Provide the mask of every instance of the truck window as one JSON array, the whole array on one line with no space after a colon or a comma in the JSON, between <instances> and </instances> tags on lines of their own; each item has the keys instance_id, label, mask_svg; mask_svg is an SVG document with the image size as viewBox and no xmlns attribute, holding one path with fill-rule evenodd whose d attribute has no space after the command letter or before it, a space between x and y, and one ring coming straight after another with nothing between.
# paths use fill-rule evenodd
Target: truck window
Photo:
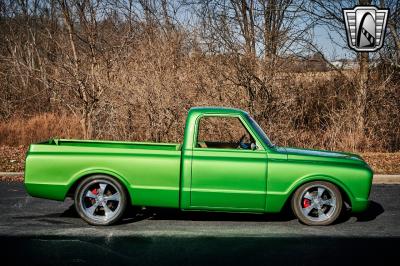
<instances>
[{"instance_id":1,"label":"truck window","mask_svg":"<svg viewBox=\"0 0 400 266\"><path fill-rule=\"evenodd\" d=\"M217 117L207 116L201 118L199 122L198 134L197 143L196 147L203 148L210 148L233 149L250 149L252 143L256 143L251 135L247 130L239 119L235 117Z\"/></svg>"}]
</instances>

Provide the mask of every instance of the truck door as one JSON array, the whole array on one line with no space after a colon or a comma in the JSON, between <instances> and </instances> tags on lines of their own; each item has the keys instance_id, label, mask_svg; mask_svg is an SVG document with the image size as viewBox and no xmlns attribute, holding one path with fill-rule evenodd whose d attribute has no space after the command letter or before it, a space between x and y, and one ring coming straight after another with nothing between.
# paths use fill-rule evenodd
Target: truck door
<instances>
[{"instance_id":1,"label":"truck door","mask_svg":"<svg viewBox=\"0 0 400 266\"><path fill-rule=\"evenodd\" d=\"M234 210L264 210L266 199L267 155L260 145L255 149L256 144L254 138L247 129L244 122L240 117L212 116L202 116L198 124L196 145L193 149L192 160L192 170L190 208L209 209Z\"/></svg>"}]
</instances>

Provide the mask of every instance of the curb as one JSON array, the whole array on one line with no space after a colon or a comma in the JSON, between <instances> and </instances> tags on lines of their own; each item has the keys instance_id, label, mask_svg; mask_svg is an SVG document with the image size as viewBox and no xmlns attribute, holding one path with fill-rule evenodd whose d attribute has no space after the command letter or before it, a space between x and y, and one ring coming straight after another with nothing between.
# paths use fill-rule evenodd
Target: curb
<instances>
[{"instance_id":1,"label":"curb","mask_svg":"<svg viewBox=\"0 0 400 266\"><path fill-rule=\"evenodd\" d=\"M9 177L14 176L23 176L24 174L24 172L0 172L0 176L11 176Z\"/></svg>"},{"instance_id":2,"label":"curb","mask_svg":"<svg viewBox=\"0 0 400 266\"><path fill-rule=\"evenodd\" d=\"M373 184L400 184L400 174L389 175L381 174L375 174L373 178ZM11 177L19 177L23 178L24 174L24 172L0 172L0 182L2 179L1 177Z\"/></svg>"},{"instance_id":3,"label":"curb","mask_svg":"<svg viewBox=\"0 0 400 266\"><path fill-rule=\"evenodd\" d=\"M373 183L376 184L400 184L400 174L395 174L397 175L374 175L373 179Z\"/></svg>"}]
</instances>

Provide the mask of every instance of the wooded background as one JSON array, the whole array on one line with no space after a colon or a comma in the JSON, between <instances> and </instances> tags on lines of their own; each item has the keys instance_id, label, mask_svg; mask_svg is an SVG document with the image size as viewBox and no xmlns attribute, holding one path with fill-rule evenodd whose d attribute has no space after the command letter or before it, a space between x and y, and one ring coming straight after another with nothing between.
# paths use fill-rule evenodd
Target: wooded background
<instances>
[{"instance_id":1,"label":"wooded background","mask_svg":"<svg viewBox=\"0 0 400 266\"><path fill-rule=\"evenodd\" d=\"M54 137L73 138L176 142L182 141L186 115L189 107L209 105L241 108L247 111L258 121L275 144L315 148L368 151L400 151L400 3L396 0L375 1L273 0L115 0L57 0L0 0L0 145L24 145ZM315 34L317 27L328 32L337 46L347 47L341 8L351 8L357 4L370 4L391 9L384 47L377 53L353 53L356 61L355 67L339 68L330 64Z\"/></svg>"}]
</instances>

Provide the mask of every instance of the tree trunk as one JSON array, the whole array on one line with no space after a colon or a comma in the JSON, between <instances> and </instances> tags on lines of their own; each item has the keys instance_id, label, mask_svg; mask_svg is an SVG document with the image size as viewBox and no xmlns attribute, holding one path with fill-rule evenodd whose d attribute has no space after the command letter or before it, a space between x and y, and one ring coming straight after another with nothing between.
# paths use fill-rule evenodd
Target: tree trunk
<instances>
[{"instance_id":1,"label":"tree trunk","mask_svg":"<svg viewBox=\"0 0 400 266\"><path fill-rule=\"evenodd\" d=\"M75 43L74 38L74 27L73 22L71 16L71 11L67 1L64 0L59 2L62 10L63 18L65 24L67 28L68 36L71 49L72 53L73 63L73 68L72 66L73 74L74 78L78 86L74 89L76 89L83 107L81 122L83 133L85 139L91 139L92 135L91 111L88 107L89 101L85 86L81 80L79 75L80 69L79 60Z\"/></svg>"},{"instance_id":2,"label":"tree trunk","mask_svg":"<svg viewBox=\"0 0 400 266\"><path fill-rule=\"evenodd\" d=\"M369 61L368 52L363 52L359 54L359 77L358 88L356 98L356 115L355 119L356 135L357 140L356 143L358 147L361 144L364 138L364 132L365 122L364 120L365 116L366 100L368 84L369 72Z\"/></svg>"},{"instance_id":3,"label":"tree trunk","mask_svg":"<svg viewBox=\"0 0 400 266\"><path fill-rule=\"evenodd\" d=\"M365 119L366 100L368 84L369 74L369 56L368 52L362 52L358 54L359 68L359 79L356 98L356 102L355 125L355 134L356 142L355 140L356 147L359 147L362 143L364 139ZM359 5L371 5L371 0L359 0Z\"/></svg>"},{"instance_id":4,"label":"tree trunk","mask_svg":"<svg viewBox=\"0 0 400 266\"><path fill-rule=\"evenodd\" d=\"M85 110L80 121L83 132L83 138L86 139L91 139L92 137L93 129L92 131L91 113L86 110Z\"/></svg>"}]
</instances>

